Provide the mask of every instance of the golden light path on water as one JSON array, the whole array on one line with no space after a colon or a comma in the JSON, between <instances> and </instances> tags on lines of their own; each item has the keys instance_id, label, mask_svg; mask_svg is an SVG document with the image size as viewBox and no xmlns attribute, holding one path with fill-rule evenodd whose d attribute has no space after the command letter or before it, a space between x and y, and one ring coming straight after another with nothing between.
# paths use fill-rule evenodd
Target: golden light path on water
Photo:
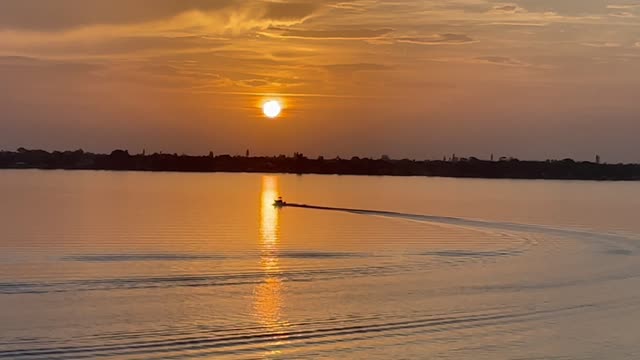
<instances>
[{"instance_id":1,"label":"golden light path on water","mask_svg":"<svg viewBox=\"0 0 640 360\"><path fill-rule=\"evenodd\" d=\"M278 210L273 205L274 200L279 197L278 184L278 178L274 176L264 176L262 180L260 226L259 234L261 254L260 264L265 276L263 282L254 288L254 313L259 322L263 324L266 328L274 332L288 325L282 318L283 296L284 285L279 275L280 271L278 253L279 230L278 223Z\"/></svg>"}]
</instances>

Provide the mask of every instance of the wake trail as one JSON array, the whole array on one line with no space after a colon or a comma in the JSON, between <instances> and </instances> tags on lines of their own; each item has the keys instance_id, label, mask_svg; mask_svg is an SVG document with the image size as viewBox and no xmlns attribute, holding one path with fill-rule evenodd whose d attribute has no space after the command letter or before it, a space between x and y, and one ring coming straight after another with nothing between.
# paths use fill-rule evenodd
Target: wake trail
<instances>
[{"instance_id":1,"label":"wake trail","mask_svg":"<svg viewBox=\"0 0 640 360\"><path fill-rule=\"evenodd\" d=\"M605 233L594 231L533 224L480 220L456 217L405 213L380 210L334 207L291 203L287 203L284 207L341 212L363 215L378 216L416 221L442 225L489 230L498 230L521 233L535 233L554 236L576 238L619 246L623 243L626 247L625 248L631 247L635 250L640 250L640 235L629 236L617 233Z\"/></svg>"}]
</instances>

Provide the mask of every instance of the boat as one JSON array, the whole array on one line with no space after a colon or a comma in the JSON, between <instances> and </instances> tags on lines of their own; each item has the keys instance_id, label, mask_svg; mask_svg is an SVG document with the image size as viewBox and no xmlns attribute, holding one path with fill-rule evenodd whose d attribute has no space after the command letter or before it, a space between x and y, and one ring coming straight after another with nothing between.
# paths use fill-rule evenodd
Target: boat
<instances>
[{"instance_id":1,"label":"boat","mask_svg":"<svg viewBox=\"0 0 640 360\"><path fill-rule=\"evenodd\" d=\"M277 208L281 208L287 205L288 204L284 201L283 201L282 197L280 197L274 201L273 206Z\"/></svg>"}]
</instances>

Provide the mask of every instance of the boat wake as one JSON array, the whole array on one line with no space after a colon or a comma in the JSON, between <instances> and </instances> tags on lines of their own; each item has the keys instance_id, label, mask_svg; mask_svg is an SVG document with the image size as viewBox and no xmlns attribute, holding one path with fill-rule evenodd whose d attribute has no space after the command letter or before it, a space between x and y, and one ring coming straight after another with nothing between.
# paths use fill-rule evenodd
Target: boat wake
<instances>
[{"instance_id":1,"label":"boat wake","mask_svg":"<svg viewBox=\"0 0 640 360\"><path fill-rule=\"evenodd\" d=\"M353 214L386 217L428 223L438 225L461 227L477 230L502 231L524 234L539 234L590 241L603 246L603 251L609 254L620 255L632 255L640 250L640 236L629 235L617 233L605 233L596 231L531 224L480 220L456 217L405 213L389 211L365 209L333 207L291 203L286 203L286 207L328 211L344 212Z\"/></svg>"}]
</instances>

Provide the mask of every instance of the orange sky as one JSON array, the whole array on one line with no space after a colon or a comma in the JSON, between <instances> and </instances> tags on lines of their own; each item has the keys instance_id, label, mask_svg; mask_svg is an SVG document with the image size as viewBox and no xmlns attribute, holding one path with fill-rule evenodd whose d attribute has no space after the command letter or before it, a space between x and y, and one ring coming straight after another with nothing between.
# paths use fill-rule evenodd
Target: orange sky
<instances>
[{"instance_id":1,"label":"orange sky","mask_svg":"<svg viewBox=\"0 0 640 360\"><path fill-rule=\"evenodd\" d=\"M639 161L640 110L640 4L622 0L523 0L502 2L493 0L291 0L3 0L0 4L0 149L13 149L19 146L104 151L119 147L137 150L200 153L242 153L249 147L255 155L300 152L310 155L436 158L453 153L463 156L513 156L538 159L572 157L591 160L599 152L605 161ZM264 119L258 105L271 97L281 98L286 108L276 121Z\"/></svg>"}]
</instances>

